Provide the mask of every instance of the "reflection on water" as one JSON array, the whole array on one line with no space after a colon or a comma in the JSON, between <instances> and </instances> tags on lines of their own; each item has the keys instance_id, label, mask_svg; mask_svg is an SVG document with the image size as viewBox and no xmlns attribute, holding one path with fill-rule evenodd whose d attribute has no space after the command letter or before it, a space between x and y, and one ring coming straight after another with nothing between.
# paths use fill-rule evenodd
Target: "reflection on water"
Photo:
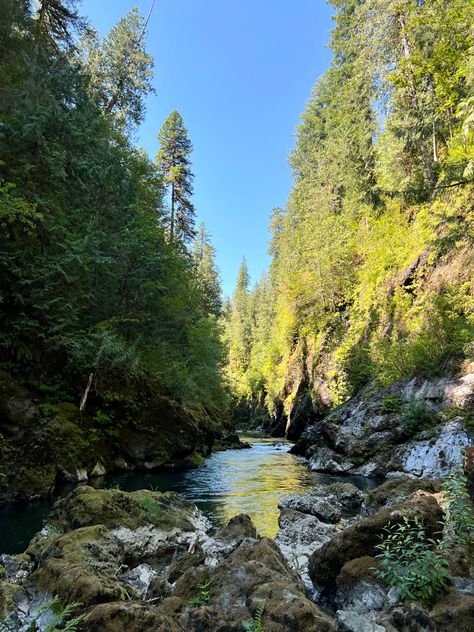
<instances>
[{"instance_id":1,"label":"reflection on water","mask_svg":"<svg viewBox=\"0 0 474 632\"><path fill-rule=\"evenodd\" d=\"M278 501L280 497L292 493L303 493L310 490L317 484L328 484L337 480L352 482L362 488L375 485L373 481L360 477L339 477L317 474L310 471L303 460L288 453L291 443L281 440L256 436L245 436L241 437L253 445L251 449L217 452L207 459L204 465L196 470L156 472L152 473L135 472L112 476L100 482L104 487L117 486L126 491L149 488L165 491L177 491L199 507L215 525L221 525L238 513L248 513L262 535L274 537L278 529ZM45 518L51 507L53 499L19 506L11 506L0 510L0 552L18 552L24 550L34 533L40 529Z\"/></svg>"},{"instance_id":2,"label":"reflection on water","mask_svg":"<svg viewBox=\"0 0 474 632\"><path fill-rule=\"evenodd\" d=\"M225 451L212 454L200 469L181 472L135 473L112 477L108 484L117 484L123 489L129 491L151 486L162 491L169 490L179 492L198 506L215 525L222 525L235 515L241 513L250 515L260 534L272 537L276 535L278 528L278 501L282 496L292 493L302 493L312 490L316 484L328 484L337 480L349 481L363 488L374 485L373 481L360 477L337 477L314 473L309 470L304 460L289 453L292 443L283 440L253 435L240 437L252 445L251 449Z\"/></svg>"}]
</instances>

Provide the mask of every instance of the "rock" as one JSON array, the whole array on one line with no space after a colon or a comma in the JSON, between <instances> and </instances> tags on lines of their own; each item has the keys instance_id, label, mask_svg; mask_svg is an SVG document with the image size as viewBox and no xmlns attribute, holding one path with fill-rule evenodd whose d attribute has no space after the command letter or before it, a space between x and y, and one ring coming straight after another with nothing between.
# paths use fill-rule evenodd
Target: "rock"
<instances>
[{"instance_id":1,"label":"rock","mask_svg":"<svg viewBox=\"0 0 474 632\"><path fill-rule=\"evenodd\" d=\"M105 475L106 474L106 470L102 463L98 462L94 465L94 466L91 472L91 476L92 478L97 477L101 477Z\"/></svg>"},{"instance_id":2,"label":"rock","mask_svg":"<svg viewBox=\"0 0 474 632\"><path fill-rule=\"evenodd\" d=\"M47 496L53 492L55 486L56 472L56 468L52 463L47 465L25 466L21 466L14 479L12 490L12 501L18 501L33 500Z\"/></svg>"},{"instance_id":3,"label":"rock","mask_svg":"<svg viewBox=\"0 0 474 632\"><path fill-rule=\"evenodd\" d=\"M279 522L280 529L276 537L275 542L283 554L290 567L298 573L303 581L307 590L312 593L314 589L308 574L308 559L313 552L330 540L336 531L336 525L324 523L314 516L289 509L282 509L280 513Z\"/></svg>"},{"instance_id":4,"label":"rock","mask_svg":"<svg viewBox=\"0 0 474 632\"><path fill-rule=\"evenodd\" d=\"M159 613L156 608L151 605L127 601L114 603L102 604L95 607L85 620L80 630L90 632L145 632L149 631L158 632L183 632L183 628L181 627L171 619Z\"/></svg>"},{"instance_id":5,"label":"rock","mask_svg":"<svg viewBox=\"0 0 474 632\"><path fill-rule=\"evenodd\" d=\"M398 606L391 611L385 620L397 630L413 632L472 632L474 617L474 596L461 596L451 593L438 599L434 606L429 610L417 604Z\"/></svg>"},{"instance_id":6,"label":"rock","mask_svg":"<svg viewBox=\"0 0 474 632\"><path fill-rule=\"evenodd\" d=\"M232 517L227 524L216 532L215 538L224 542L229 543L235 546L241 543L246 538L257 538L257 531L249 516L245 514L239 514L239 515Z\"/></svg>"},{"instance_id":7,"label":"rock","mask_svg":"<svg viewBox=\"0 0 474 632\"><path fill-rule=\"evenodd\" d=\"M376 617L375 613L370 613L370 615L364 614L363 615L352 611L347 611L337 610L337 618L341 632L386 632L386 628L383 626L376 623Z\"/></svg>"},{"instance_id":8,"label":"rock","mask_svg":"<svg viewBox=\"0 0 474 632\"><path fill-rule=\"evenodd\" d=\"M65 531L86 526L101 524L110 528L119 527L126 527L134 529L151 524L162 529L180 529L186 531L194 531L199 520L195 507L180 496L172 492L161 493L144 490L128 493L114 489L97 489L87 486L81 486L56 503L51 514L51 522L57 525Z\"/></svg>"},{"instance_id":9,"label":"rock","mask_svg":"<svg viewBox=\"0 0 474 632\"><path fill-rule=\"evenodd\" d=\"M325 447L321 447L315 449L309 461L309 466L311 470L320 472L337 473L345 473L352 469L354 465L349 459L329 448Z\"/></svg>"},{"instance_id":10,"label":"rock","mask_svg":"<svg viewBox=\"0 0 474 632\"><path fill-rule=\"evenodd\" d=\"M365 497L363 493L353 485L348 483L336 483L326 486L317 486L314 491L304 494L287 496L280 500L279 507L281 509L289 508L298 511L315 516L323 522L336 523L340 520L342 516L347 517L355 515L360 509Z\"/></svg>"},{"instance_id":11,"label":"rock","mask_svg":"<svg viewBox=\"0 0 474 632\"><path fill-rule=\"evenodd\" d=\"M43 553L37 570L33 573L32 578L37 584L40 590L59 595L64 603L79 602L85 605L103 602L127 599L129 594L116 577L123 561L122 549L116 544L107 539L108 531L103 525L96 525L75 530L57 538Z\"/></svg>"},{"instance_id":12,"label":"rock","mask_svg":"<svg viewBox=\"0 0 474 632\"><path fill-rule=\"evenodd\" d=\"M14 594L21 590L20 586L6 582L0 581L0 623L14 608Z\"/></svg>"},{"instance_id":13,"label":"rock","mask_svg":"<svg viewBox=\"0 0 474 632\"><path fill-rule=\"evenodd\" d=\"M470 596L474 597L474 578L466 577L453 577L453 586L458 595L463 596Z\"/></svg>"},{"instance_id":14,"label":"rock","mask_svg":"<svg viewBox=\"0 0 474 632\"><path fill-rule=\"evenodd\" d=\"M372 516L359 520L345 529L336 534L331 540L313 553L309 560L309 574L315 586L330 590L334 588L335 581L345 563L359 557L377 555L376 547L385 527L398 522L404 515L420 517L424 524L428 537L433 537L439 530L439 523L443 517L443 513L435 498L431 495L421 492L413 494L406 502L382 509Z\"/></svg>"},{"instance_id":15,"label":"rock","mask_svg":"<svg viewBox=\"0 0 474 632\"><path fill-rule=\"evenodd\" d=\"M134 589L135 593L141 598L143 598L147 592L150 584L156 575L156 571L147 564L143 563L122 574L120 578L122 582Z\"/></svg>"},{"instance_id":16,"label":"rock","mask_svg":"<svg viewBox=\"0 0 474 632\"><path fill-rule=\"evenodd\" d=\"M377 511L387 505L395 504L400 502L408 497L413 493L419 490L434 494L440 492L442 488L441 481L428 479L414 479L407 476L403 476L398 478L388 480L368 492L366 505L371 512Z\"/></svg>"},{"instance_id":17,"label":"rock","mask_svg":"<svg viewBox=\"0 0 474 632\"><path fill-rule=\"evenodd\" d=\"M204 550L203 552L202 547L198 546L194 553L191 553L186 551L174 559L170 565L167 572L167 580L172 584L189 569L203 564L205 559Z\"/></svg>"},{"instance_id":18,"label":"rock","mask_svg":"<svg viewBox=\"0 0 474 632\"><path fill-rule=\"evenodd\" d=\"M183 617L189 607L190 599L199 599L199 585L209 586L208 598L202 606L194 606L183 624L183 628L215 632L226 630L240 630L242 621L251 620L259 606L265 601L265 606L262 621L264 629L270 632L285 632L289 630L304 632L334 632L335 624L313 603L304 595L304 586L288 567L281 553L273 542L265 538L255 540L246 539L227 558L211 569L203 566L190 569L177 581L171 597L157 607L165 615L179 612ZM191 627L197 625L198 620L203 627Z\"/></svg>"},{"instance_id":19,"label":"rock","mask_svg":"<svg viewBox=\"0 0 474 632\"><path fill-rule=\"evenodd\" d=\"M459 417L444 423L441 413L449 407L463 407L467 410L474 400L474 373L456 380L450 379L422 380L418 378L395 383L385 389L377 389L371 384L354 397L336 408L304 431L292 452L306 456L313 470L337 473L351 472L367 476L404 475L429 478L444 478L454 464L459 463L462 451L473 444L473 437L467 432L461 409ZM411 439L403 422L403 407L414 402L421 402L424 410L431 414L431 427L427 431L420 425L420 434Z\"/></svg>"},{"instance_id":20,"label":"rock","mask_svg":"<svg viewBox=\"0 0 474 632\"><path fill-rule=\"evenodd\" d=\"M33 563L29 556L24 554L13 555L1 554L0 557L0 562L3 576L2 579L13 584L21 584L26 579L33 569Z\"/></svg>"},{"instance_id":21,"label":"rock","mask_svg":"<svg viewBox=\"0 0 474 632\"><path fill-rule=\"evenodd\" d=\"M388 469L395 472L401 472L424 478L444 478L448 476L452 469L463 461L463 451L472 444L472 440L465 428L463 418L457 418L441 427L434 437L427 437L429 433L425 433L426 438L414 441L410 441L394 450L388 464Z\"/></svg>"},{"instance_id":22,"label":"rock","mask_svg":"<svg viewBox=\"0 0 474 632\"><path fill-rule=\"evenodd\" d=\"M337 585L336 602L338 608L342 610L348 610L360 614L365 614L375 610L381 610L387 602L387 590L381 586L375 574L377 566L377 562L374 557L364 556L366 557L357 558L348 562L342 567L341 571L336 580Z\"/></svg>"}]
</instances>

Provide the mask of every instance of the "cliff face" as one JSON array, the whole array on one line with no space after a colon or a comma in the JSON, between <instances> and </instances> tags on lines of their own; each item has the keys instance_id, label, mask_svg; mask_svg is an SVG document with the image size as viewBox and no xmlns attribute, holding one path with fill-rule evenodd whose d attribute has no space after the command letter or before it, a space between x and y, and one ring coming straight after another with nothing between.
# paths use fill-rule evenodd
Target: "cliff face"
<instances>
[{"instance_id":1,"label":"cliff face","mask_svg":"<svg viewBox=\"0 0 474 632\"><path fill-rule=\"evenodd\" d=\"M410 228L407 224L401 235L390 242L390 232L375 224L371 238L378 243L359 265L353 292L326 315L321 325L306 321L282 355L281 366L285 365L282 386L274 393L271 405L275 412L273 427L292 438L298 438L305 427L320 419L334 407L359 394L368 384L384 388L400 380L453 378L468 373L467 366L474 356L474 264L472 204L465 195L462 199L449 197L428 206ZM441 207L450 217L433 225L433 218ZM404 238L412 241L411 245L402 244Z\"/></svg>"}]
</instances>

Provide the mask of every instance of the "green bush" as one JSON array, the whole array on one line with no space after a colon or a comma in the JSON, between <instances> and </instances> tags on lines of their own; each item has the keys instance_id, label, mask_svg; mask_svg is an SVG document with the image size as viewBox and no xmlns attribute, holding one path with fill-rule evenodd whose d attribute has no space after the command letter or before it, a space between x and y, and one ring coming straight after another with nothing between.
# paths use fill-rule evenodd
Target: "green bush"
<instances>
[{"instance_id":1,"label":"green bush","mask_svg":"<svg viewBox=\"0 0 474 632\"><path fill-rule=\"evenodd\" d=\"M402 408L402 403L401 399L397 396L393 395L388 395L382 400L381 411L384 414L397 413L401 412Z\"/></svg>"},{"instance_id":2,"label":"green bush","mask_svg":"<svg viewBox=\"0 0 474 632\"><path fill-rule=\"evenodd\" d=\"M411 601L416 600L428 601L447 588L450 578L443 542L427 539L424 527L420 519L403 516L402 521L386 528L380 544L376 548L381 552L376 557L381 568L376 571L377 575L391 586L398 589L403 600Z\"/></svg>"},{"instance_id":3,"label":"green bush","mask_svg":"<svg viewBox=\"0 0 474 632\"><path fill-rule=\"evenodd\" d=\"M429 427L433 424L433 416L427 408L425 402L418 400L413 400L402 407L402 428L405 434L411 436Z\"/></svg>"},{"instance_id":4,"label":"green bush","mask_svg":"<svg viewBox=\"0 0 474 632\"><path fill-rule=\"evenodd\" d=\"M467 487L467 480L461 469L459 468L452 472L445 482L443 488L448 505L446 515L447 536L454 544L461 543L471 545L474 541L474 518L471 501Z\"/></svg>"}]
</instances>

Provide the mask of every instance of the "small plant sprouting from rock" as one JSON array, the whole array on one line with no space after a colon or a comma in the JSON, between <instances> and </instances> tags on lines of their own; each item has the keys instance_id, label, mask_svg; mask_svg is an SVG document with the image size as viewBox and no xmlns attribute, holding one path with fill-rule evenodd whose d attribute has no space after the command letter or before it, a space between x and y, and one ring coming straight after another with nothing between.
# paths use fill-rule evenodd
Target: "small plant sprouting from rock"
<instances>
[{"instance_id":1,"label":"small plant sprouting from rock","mask_svg":"<svg viewBox=\"0 0 474 632\"><path fill-rule=\"evenodd\" d=\"M242 622L242 626L246 632L264 632L263 622L262 619L266 604L265 599L257 608L253 619L247 620Z\"/></svg>"},{"instance_id":2,"label":"small plant sprouting from rock","mask_svg":"<svg viewBox=\"0 0 474 632\"><path fill-rule=\"evenodd\" d=\"M423 401L420 401L415 399L406 404L402 409L402 427L405 434L409 436L413 436L418 432L426 429L433 425L433 416L428 409Z\"/></svg>"},{"instance_id":3,"label":"small plant sprouting from rock","mask_svg":"<svg viewBox=\"0 0 474 632\"><path fill-rule=\"evenodd\" d=\"M461 469L457 467L445 481L443 488L448 505L446 513L446 528L448 541L454 544L460 543L470 545L474 542L474 518L469 493L467 487L467 480Z\"/></svg>"},{"instance_id":4,"label":"small plant sprouting from rock","mask_svg":"<svg viewBox=\"0 0 474 632\"><path fill-rule=\"evenodd\" d=\"M391 586L399 590L401 599L409 601L418 600L429 602L439 593L447 588L450 578L443 540L437 541L427 538L423 524L418 517L403 516L402 521L386 528L380 544L376 548L381 552L376 557L381 568L376 571L377 575Z\"/></svg>"},{"instance_id":5,"label":"small plant sprouting from rock","mask_svg":"<svg viewBox=\"0 0 474 632\"><path fill-rule=\"evenodd\" d=\"M44 603L38 614L40 618L49 613L50 619L43 629L43 632L76 632L79 625L85 617L85 614L71 618L72 614L82 605L76 602L68 604L64 606L58 596L56 596Z\"/></svg>"},{"instance_id":6,"label":"small plant sprouting from rock","mask_svg":"<svg viewBox=\"0 0 474 632\"><path fill-rule=\"evenodd\" d=\"M398 396L394 395L388 395L382 400L381 411L384 414L396 413L400 413L402 409L402 401Z\"/></svg>"},{"instance_id":7,"label":"small plant sprouting from rock","mask_svg":"<svg viewBox=\"0 0 474 632\"><path fill-rule=\"evenodd\" d=\"M208 604L211 596L210 585L211 585L211 581L204 584L197 584L196 588L199 590L198 596L190 599L187 605L194 607L200 607Z\"/></svg>"}]
</instances>

